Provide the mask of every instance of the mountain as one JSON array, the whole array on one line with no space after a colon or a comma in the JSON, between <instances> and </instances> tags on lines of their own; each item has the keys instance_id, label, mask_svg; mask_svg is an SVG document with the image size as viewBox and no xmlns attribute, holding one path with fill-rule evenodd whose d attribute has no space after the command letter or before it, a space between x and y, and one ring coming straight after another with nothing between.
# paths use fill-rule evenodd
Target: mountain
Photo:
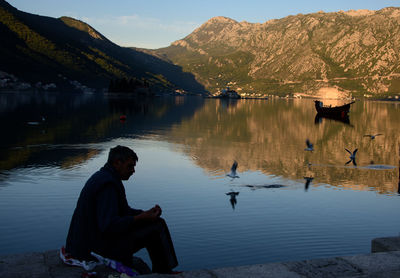
<instances>
[{"instance_id":1,"label":"mountain","mask_svg":"<svg viewBox=\"0 0 400 278\"><path fill-rule=\"evenodd\" d=\"M150 51L155 56L183 67L185 71L193 73L198 81L213 93L228 86L241 92L282 93L299 93L316 94L321 88L333 87L340 91L356 94L377 94L381 95L398 93L400 89L400 8L391 7L375 11L365 10L325 13L300 14L279 19L270 20L264 23L239 22L225 17L214 17L206 22L182 40L175 41L168 47Z\"/></svg>"},{"instance_id":2,"label":"mountain","mask_svg":"<svg viewBox=\"0 0 400 278\"><path fill-rule=\"evenodd\" d=\"M84 22L68 17L54 18L43 16L35 15L20 11L13 7L4 0L0 0L0 35L2 42L0 46L0 70L32 84L37 82L48 83L54 83L60 88L67 88L72 84L79 83L94 88L101 89L107 87L111 79L133 78L138 79L146 79L152 88L158 90L168 90L181 89L196 93L205 93L204 87L195 80L193 75L182 71L181 67L172 64L163 60L136 50L121 47L115 44Z\"/></svg>"}]
</instances>

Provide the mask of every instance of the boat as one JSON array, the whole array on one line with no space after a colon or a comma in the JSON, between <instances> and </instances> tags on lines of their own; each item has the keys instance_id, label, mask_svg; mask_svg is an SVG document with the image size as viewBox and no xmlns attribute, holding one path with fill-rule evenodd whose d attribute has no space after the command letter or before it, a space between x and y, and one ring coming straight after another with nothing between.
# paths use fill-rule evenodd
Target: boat
<instances>
[{"instance_id":1,"label":"boat","mask_svg":"<svg viewBox=\"0 0 400 278\"><path fill-rule=\"evenodd\" d=\"M344 105L338 106L324 106L322 101L316 100L315 103L315 107L317 111L317 114L321 116L327 116L344 118L347 116L350 109L351 103L352 105L355 101L349 103Z\"/></svg>"},{"instance_id":2,"label":"boat","mask_svg":"<svg viewBox=\"0 0 400 278\"><path fill-rule=\"evenodd\" d=\"M231 89L228 86L227 88L221 91L218 95L214 96L215 98L219 98L236 99L240 99L241 97L236 91Z\"/></svg>"}]
</instances>

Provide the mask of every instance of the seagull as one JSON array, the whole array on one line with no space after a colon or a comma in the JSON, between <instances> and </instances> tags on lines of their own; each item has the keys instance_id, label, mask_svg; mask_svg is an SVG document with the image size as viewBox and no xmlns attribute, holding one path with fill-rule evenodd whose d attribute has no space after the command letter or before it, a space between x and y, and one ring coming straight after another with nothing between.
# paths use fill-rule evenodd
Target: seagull
<instances>
[{"instance_id":1,"label":"seagull","mask_svg":"<svg viewBox=\"0 0 400 278\"><path fill-rule=\"evenodd\" d=\"M374 134L367 134L363 136L365 137L370 137L371 140L375 139L376 136L384 135L379 133L377 134L372 135Z\"/></svg>"},{"instance_id":2,"label":"seagull","mask_svg":"<svg viewBox=\"0 0 400 278\"><path fill-rule=\"evenodd\" d=\"M226 175L232 178L238 178L240 177L236 174L236 170L238 165L237 161L234 161L234 162L231 168L231 172L228 174Z\"/></svg>"},{"instance_id":3,"label":"seagull","mask_svg":"<svg viewBox=\"0 0 400 278\"><path fill-rule=\"evenodd\" d=\"M313 145L309 140L308 138L306 141L306 146L308 147L304 149L307 151L313 151L314 149L313 150Z\"/></svg>"},{"instance_id":4,"label":"seagull","mask_svg":"<svg viewBox=\"0 0 400 278\"><path fill-rule=\"evenodd\" d=\"M345 165L350 164L348 163L352 162L354 166L357 166L356 161L356 154L358 150L359 149L356 149L352 152L345 148L345 149L350 155L349 159L350 158L349 162L348 160Z\"/></svg>"},{"instance_id":5,"label":"seagull","mask_svg":"<svg viewBox=\"0 0 400 278\"><path fill-rule=\"evenodd\" d=\"M239 195L239 192L233 192L233 191L225 194L230 196L230 202L233 209L234 209L236 204L237 204L236 196Z\"/></svg>"},{"instance_id":6,"label":"seagull","mask_svg":"<svg viewBox=\"0 0 400 278\"><path fill-rule=\"evenodd\" d=\"M304 177L305 181L306 179L305 186L305 191L307 191L309 187L309 186L314 178L312 177Z\"/></svg>"}]
</instances>

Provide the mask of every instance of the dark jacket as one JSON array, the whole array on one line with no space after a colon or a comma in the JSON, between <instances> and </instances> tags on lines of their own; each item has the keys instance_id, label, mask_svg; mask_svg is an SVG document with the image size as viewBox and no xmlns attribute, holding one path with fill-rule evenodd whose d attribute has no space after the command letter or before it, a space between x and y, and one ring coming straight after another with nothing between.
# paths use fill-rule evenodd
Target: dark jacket
<instances>
[{"instance_id":1,"label":"dark jacket","mask_svg":"<svg viewBox=\"0 0 400 278\"><path fill-rule=\"evenodd\" d=\"M93 260L90 254L91 251L102 254L109 247L112 240L128 233L133 229L134 223L134 216L140 214L142 210L133 209L128 205L123 184L114 169L108 164L107 164L91 176L83 188L80 195L71 221L66 243L66 252L70 253L72 257L81 260Z\"/></svg>"}]
</instances>

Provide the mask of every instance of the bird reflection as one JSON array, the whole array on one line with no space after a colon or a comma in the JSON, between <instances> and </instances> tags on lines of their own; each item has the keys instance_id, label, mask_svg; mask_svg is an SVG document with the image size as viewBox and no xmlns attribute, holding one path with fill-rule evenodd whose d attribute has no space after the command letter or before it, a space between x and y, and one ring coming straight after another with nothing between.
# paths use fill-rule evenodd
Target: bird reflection
<instances>
[{"instance_id":1,"label":"bird reflection","mask_svg":"<svg viewBox=\"0 0 400 278\"><path fill-rule=\"evenodd\" d=\"M314 178L312 177L304 177L305 181L305 191L308 191L308 189L311 183Z\"/></svg>"},{"instance_id":2,"label":"bird reflection","mask_svg":"<svg viewBox=\"0 0 400 278\"><path fill-rule=\"evenodd\" d=\"M314 149L313 150L313 145L309 140L308 138L306 141L306 146L308 146L304 149L307 151L313 151Z\"/></svg>"},{"instance_id":3,"label":"bird reflection","mask_svg":"<svg viewBox=\"0 0 400 278\"><path fill-rule=\"evenodd\" d=\"M370 137L371 140L375 139L376 136L384 135L379 133L377 134L367 134L363 136L366 137Z\"/></svg>"},{"instance_id":4,"label":"bird reflection","mask_svg":"<svg viewBox=\"0 0 400 278\"><path fill-rule=\"evenodd\" d=\"M358 150L359 149L356 149L352 152L345 148L345 149L350 155L350 160L345 163L345 165L350 164L348 163L352 162L354 166L357 166L356 159L356 154Z\"/></svg>"},{"instance_id":5,"label":"bird reflection","mask_svg":"<svg viewBox=\"0 0 400 278\"><path fill-rule=\"evenodd\" d=\"M47 119L43 116L41 116L41 122L39 121L28 121L27 124L30 125L40 125L40 124L45 122L46 120Z\"/></svg>"},{"instance_id":6,"label":"bird reflection","mask_svg":"<svg viewBox=\"0 0 400 278\"><path fill-rule=\"evenodd\" d=\"M230 202L233 210L234 208L235 210L235 207L237 203L237 201L236 196L239 195L239 192L233 192L233 191L225 194L230 196Z\"/></svg>"},{"instance_id":7,"label":"bird reflection","mask_svg":"<svg viewBox=\"0 0 400 278\"><path fill-rule=\"evenodd\" d=\"M265 189L280 188L285 187L285 185L275 184L272 184L268 185L243 185L251 189L252 190L261 189Z\"/></svg>"},{"instance_id":8,"label":"bird reflection","mask_svg":"<svg viewBox=\"0 0 400 278\"><path fill-rule=\"evenodd\" d=\"M398 190L398 194L400 194L400 179L399 177Z\"/></svg>"},{"instance_id":9,"label":"bird reflection","mask_svg":"<svg viewBox=\"0 0 400 278\"><path fill-rule=\"evenodd\" d=\"M231 172L228 174L226 175L234 179L235 178L239 178L239 177L236 172L237 167L238 165L237 161L234 161L234 162L231 168Z\"/></svg>"}]
</instances>

